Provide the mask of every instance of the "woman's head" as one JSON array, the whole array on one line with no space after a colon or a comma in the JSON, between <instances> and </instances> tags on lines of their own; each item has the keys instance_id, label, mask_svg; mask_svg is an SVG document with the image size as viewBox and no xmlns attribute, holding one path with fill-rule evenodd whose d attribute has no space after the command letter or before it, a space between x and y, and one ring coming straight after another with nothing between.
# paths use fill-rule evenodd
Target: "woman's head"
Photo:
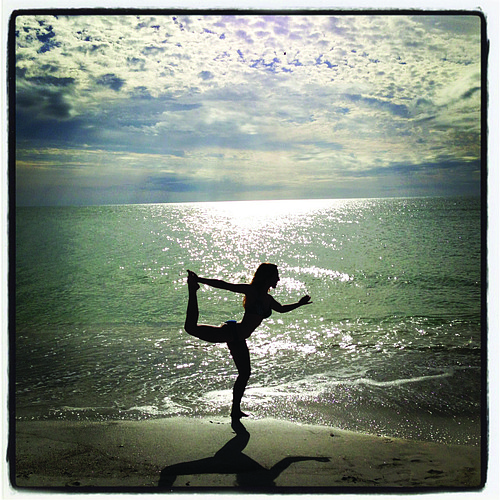
<instances>
[{"instance_id":1,"label":"woman's head","mask_svg":"<svg viewBox=\"0 0 500 500\"><path fill-rule=\"evenodd\" d=\"M251 284L268 289L271 287L275 288L279 280L279 275L277 266L273 264L267 263L261 263L255 273L253 278Z\"/></svg>"}]
</instances>

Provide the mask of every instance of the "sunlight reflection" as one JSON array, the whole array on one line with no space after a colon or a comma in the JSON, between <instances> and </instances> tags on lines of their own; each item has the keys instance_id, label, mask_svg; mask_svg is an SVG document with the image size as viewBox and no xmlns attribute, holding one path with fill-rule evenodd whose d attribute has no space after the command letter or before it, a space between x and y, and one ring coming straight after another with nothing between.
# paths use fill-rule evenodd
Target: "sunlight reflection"
<instances>
[{"instance_id":1,"label":"sunlight reflection","mask_svg":"<svg viewBox=\"0 0 500 500\"><path fill-rule=\"evenodd\" d=\"M211 203L204 204L216 215L227 217L233 223L245 226L257 226L263 223L274 222L278 219L286 220L289 218L295 218L332 205L332 200L268 200L264 201L234 201Z\"/></svg>"},{"instance_id":2,"label":"sunlight reflection","mask_svg":"<svg viewBox=\"0 0 500 500\"><path fill-rule=\"evenodd\" d=\"M211 203L211 202L193 204L194 216L191 221L199 226L199 230L210 231L216 230L224 235L235 230L239 233L249 237L257 230L276 228L281 226L299 223L301 218L309 217L316 211L332 205L332 200L267 200L265 201L231 201ZM203 216L200 218L200 211Z\"/></svg>"},{"instance_id":3,"label":"sunlight reflection","mask_svg":"<svg viewBox=\"0 0 500 500\"><path fill-rule=\"evenodd\" d=\"M285 289L287 293L299 291L303 291L305 286L303 282L293 278L289 277L284 277L286 278L281 277L279 285L280 287Z\"/></svg>"},{"instance_id":4,"label":"sunlight reflection","mask_svg":"<svg viewBox=\"0 0 500 500\"><path fill-rule=\"evenodd\" d=\"M335 270L326 269L313 266L308 267L301 267L289 268L294 271L311 274L314 278L325 277L330 277L338 280L344 282L354 280L353 276L349 276L349 274L340 272Z\"/></svg>"},{"instance_id":5,"label":"sunlight reflection","mask_svg":"<svg viewBox=\"0 0 500 500\"><path fill-rule=\"evenodd\" d=\"M178 232L174 246L188 253L190 262L195 262L196 271L214 278L237 282L249 282L254 271L261 262L273 262L279 266L281 278L278 294L297 293L303 294L313 292L309 287L314 283L304 281L309 277L315 280L337 281L344 282L352 281L354 277L339 269L328 269L310 264L318 258L314 252L304 251L314 244L314 236L308 229L317 216L325 221L325 211L343 219L347 218L345 211L345 200L269 200L265 201L240 201L193 203L184 205L183 217L178 223ZM293 253L287 259L283 254L282 244L278 243L285 238L290 242ZM332 237L323 233L323 239ZM184 262L177 262L176 265L183 266ZM166 274L167 270L162 270L162 274Z\"/></svg>"},{"instance_id":6,"label":"sunlight reflection","mask_svg":"<svg viewBox=\"0 0 500 500\"><path fill-rule=\"evenodd\" d=\"M283 351L288 350L294 352L297 350L297 344L289 341L277 340L259 346L253 347L253 351L257 357L262 357L267 356L271 355L271 356Z\"/></svg>"}]
</instances>

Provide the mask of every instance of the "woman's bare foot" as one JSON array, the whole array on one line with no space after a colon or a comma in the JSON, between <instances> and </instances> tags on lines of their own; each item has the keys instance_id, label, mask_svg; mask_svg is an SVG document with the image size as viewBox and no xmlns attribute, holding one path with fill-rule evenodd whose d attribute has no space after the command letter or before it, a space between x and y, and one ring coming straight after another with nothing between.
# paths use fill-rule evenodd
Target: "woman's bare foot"
<instances>
[{"instance_id":1,"label":"woman's bare foot","mask_svg":"<svg viewBox=\"0 0 500 500\"><path fill-rule=\"evenodd\" d=\"M234 419L238 419L238 420L245 417L250 417L248 416L250 415L246 414L240 410L232 410L231 413L231 418Z\"/></svg>"},{"instance_id":2,"label":"woman's bare foot","mask_svg":"<svg viewBox=\"0 0 500 500\"><path fill-rule=\"evenodd\" d=\"M187 283L188 281L188 286L190 290L197 290L200 288L199 284L197 280L197 275L193 272L189 270L187 270L188 274Z\"/></svg>"}]
</instances>

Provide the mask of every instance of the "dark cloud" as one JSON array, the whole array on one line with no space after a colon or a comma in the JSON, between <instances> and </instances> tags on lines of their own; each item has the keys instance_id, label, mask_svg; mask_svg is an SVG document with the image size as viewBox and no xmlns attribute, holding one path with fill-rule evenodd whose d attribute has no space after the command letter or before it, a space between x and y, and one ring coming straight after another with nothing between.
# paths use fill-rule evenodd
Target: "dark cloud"
<instances>
[{"instance_id":1,"label":"dark cloud","mask_svg":"<svg viewBox=\"0 0 500 500\"><path fill-rule=\"evenodd\" d=\"M59 87L65 87L71 85L75 83L75 79L71 77L61 77L61 78L48 75L49 76L38 76L34 77L26 78L26 81L33 83L37 85L49 85Z\"/></svg>"},{"instance_id":2,"label":"dark cloud","mask_svg":"<svg viewBox=\"0 0 500 500\"><path fill-rule=\"evenodd\" d=\"M144 71L146 70L146 60L143 58L132 57L128 57L127 60L127 65L130 70L135 72Z\"/></svg>"},{"instance_id":3,"label":"dark cloud","mask_svg":"<svg viewBox=\"0 0 500 500\"><path fill-rule=\"evenodd\" d=\"M131 92L132 99L133 98L137 98L149 100L155 99L153 97L146 86L136 86Z\"/></svg>"},{"instance_id":4,"label":"dark cloud","mask_svg":"<svg viewBox=\"0 0 500 500\"><path fill-rule=\"evenodd\" d=\"M96 79L96 84L108 87L117 92L120 90L125 83L125 80L116 76L116 75L109 73L103 75Z\"/></svg>"},{"instance_id":5,"label":"dark cloud","mask_svg":"<svg viewBox=\"0 0 500 500\"><path fill-rule=\"evenodd\" d=\"M153 98L145 86L135 87L117 109L113 102L102 104L100 108L77 116L73 110L73 97L67 92L71 87L68 82L52 81L52 77L40 77L20 87L16 95L16 123L17 137L19 141L34 141L37 145L46 140L51 147L78 146L78 141L91 147L105 150L130 151L141 153L157 153L184 156L184 148L188 148L193 139L193 133L188 134L175 130L168 133L162 125L156 132L155 127L168 121L169 114L187 112L201 108L201 103L184 103L174 99L168 95ZM113 76L106 80L109 85L113 85ZM122 84L119 81L114 91ZM42 85L43 81L50 84Z\"/></svg>"},{"instance_id":6,"label":"dark cloud","mask_svg":"<svg viewBox=\"0 0 500 500\"><path fill-rule=\"evenodd\" d=\"M45 111L47 114L47 116L51 116L55 118L61 119L65 119L70 118L71 114L71 105L67 101L63 93L53 93L46 96L46 104Z\"/></svg>"},{"instance_id":7,"label":"dark cloud","mask_svg":"<svg viewBox=\"0 0 500 500\"><path fill-rule=\"evenodd\" d=\"M181 111L188 111L200 108L202 107L202 104L198 103L190 104L185 104L178 102L172 102L166 104L166 109L169 111L174 111L172 112Z\"/></svg>"},{"instance_id":8,"label":"dark cloud","mask_svg":"<svg viewBox=\"0 0 500 500\"><path fill-rule=\"evenodd\" d=\"M150 46L142 49L141 53L146 56L158 56L162 55L165 51L164 47Z\"/></svg>"},{"instance_id":9,"label":"dark cloud","mask_svg":"<svg viewBox=\"0 0 500 500\"><path fill-rule=\"evenodd\" d=\"M194 190L193 185L184 178L174 174L160 174L156 176L149 176L142 187L140 188L148 191L187 192Z\"/></svg>"},{"instance_id":10,"label":"dark cloud","mask_svg":"<svg viewBox=\"0 0 500 500\"><path fill-rule=\"evenodd\" d=\"M85 132L86 121L65 116L68 120L61 120L64 114L64 109L60 110L60 116L50 116L49 113L41 113L39 110L37 115L29 108L17 109L16 120L16 139L19 144L27 143L34 147L39 147L42 145L48 147L54 147L62 145L68 145L75 142L79 144L84 141L88 136L90 131ZM44 115L48 115L42 118L38 115Z\"/></svg>"},{"instance_id":11,"label":"dark cloud","mask_svg":"<svg viewBox=\"0 0 500 500\"><path fill-rule=\"evenodd\" d=\"M265 192L273 191L282 189L286 186L279 184L262 185L257 183L245 183L240 181L236 181L232 178L222 178L219 180L205 180L194 177L185 177L169 174L169 175L149 176L146 181L138 187L148 193L152 192L168 194L177 193L187 193L198 194L198 199L227 199L228 192L236 199L240 198L242 194L246 193Z\"/></svg>"},{"instance_id":12,"label":"dark cloud","mask_svg":"<svg viewBox=\"0 0 500 500\"><path fill-rule=\"evenodd\" d=\"M20 89L16 94L16 105L18 108L17 112L29 111L29 121L35 121L38 117L47 118L52 118L61 120L65 120L71 117L71 113L72 107L63 92L52 91L47 88L29 88L25 89ZM17 118L19 123L23 123L22 115Z\"/></svg>"},{"instance_id":13,"label":"dark cloud","mask_svg":"<svg viewBox=\"0 0 500 500\"><path fill-rule=\"evenodd\" d=\"M474 87L463 93L461 97L464 99L468 99L472 97L472 95L481 90L481 88L479 87Z\"/></svg>"},{"instance_id":14,"label":"dark cloud","mask_svg":"<svg viewBox=\"0 0 500 500\"><path fill-rule=\"evenodd\" d=\"M377 98L360 96L360 94L344 94L343 98L344 97L348 100L355 103L363 103L376 108L387 111L394 115L399 117L406 118L410 117L410 113L408 107L403 104L397 104L389 101L385 101Z\"/></svg>"},{"instance_id":15,"label":"dark cloud","mask_svg":"<svg viewBox=\"0 0 500 500\"><path fill-rule=\"evenodd\" d=\"M347 170L338 173L342 175L350 177L389 177L414 174L431 173L438 171L457 171L470 173L481 169L481 165L480 160L476 160L468 162L455 159L443 159L442 161L428 162L424 162L416 164L404 164L398 163L388 166L384 166L368 168L361 170Z\"/></svg>"}]
</instances>

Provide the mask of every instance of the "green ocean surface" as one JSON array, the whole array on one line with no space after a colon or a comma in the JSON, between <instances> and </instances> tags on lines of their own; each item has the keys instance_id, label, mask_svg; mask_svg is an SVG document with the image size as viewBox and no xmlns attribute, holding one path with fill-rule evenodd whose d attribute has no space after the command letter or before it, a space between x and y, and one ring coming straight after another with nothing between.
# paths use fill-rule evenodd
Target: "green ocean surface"
<instances>
[{"instance_id":1,"label":"green ocean surface","mask_svg":"<svg viewBox=\"0 0 500 500\"><path fill-rule=\"evenodd\" d=\"M278 264L281 280L273 295L281 303L295 302L307 292L314 303L286 314L273 313L249 339L253 373L242 405L254 418L275 417L299 422L332 425L347 429L419 439L459 443L478 443L481 435L481 358L482 348L481 203L479 197L310 200L59 207L17 208L15 230L15 317L11 322L11 344L15 353L15 412L18 419L137 419L184 415L228 415L236 371L225 344L207 344L186 334L183 329L187 301L186 268L203 276L248 283L260 261ZM218 324L243 317L241 296L203 286L198 293L201 323Z\"/></svg>"}]
</instances>

